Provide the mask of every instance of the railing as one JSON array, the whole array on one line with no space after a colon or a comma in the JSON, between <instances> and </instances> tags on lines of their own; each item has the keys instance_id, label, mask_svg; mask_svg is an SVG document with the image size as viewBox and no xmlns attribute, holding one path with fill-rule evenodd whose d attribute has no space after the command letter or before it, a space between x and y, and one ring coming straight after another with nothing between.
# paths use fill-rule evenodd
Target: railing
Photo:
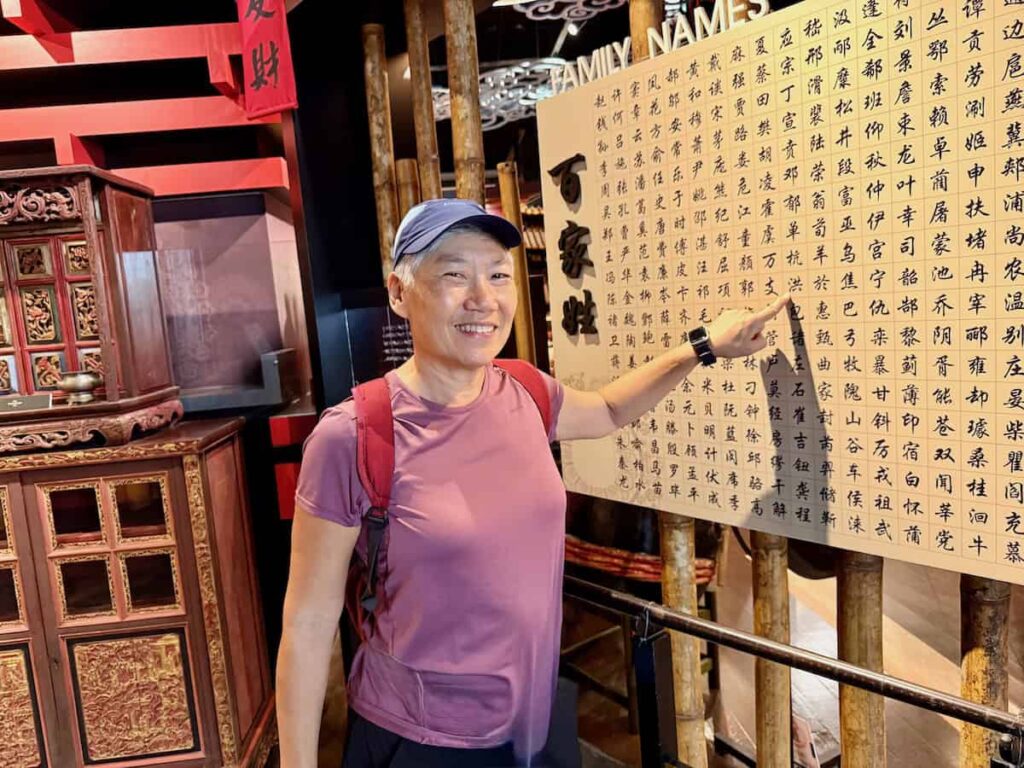
<instances>
[{"instance_id":1,"label":"railing","mask_svg":"<svg viewBox=\"0 0 1024 768\"><path fill-rule=\"evenodd\" d=\"M875 693L1003 733L999 756L993 756L993 767L1024 768L1024 718L936 690L789 645L773 641L694 616L677 612L655 603L578 578L565 576L565 594L598 607L631 617L635 620L634 663L639 699L641 754L643 768L660 768L666 764L681 766L677 758L673 716L669 714L673 705L672 691L657 690L658 679L664 679L663 660L657 647L658 636L668 639L661 630L669 629Z\"/></svg>"}]
</instances>

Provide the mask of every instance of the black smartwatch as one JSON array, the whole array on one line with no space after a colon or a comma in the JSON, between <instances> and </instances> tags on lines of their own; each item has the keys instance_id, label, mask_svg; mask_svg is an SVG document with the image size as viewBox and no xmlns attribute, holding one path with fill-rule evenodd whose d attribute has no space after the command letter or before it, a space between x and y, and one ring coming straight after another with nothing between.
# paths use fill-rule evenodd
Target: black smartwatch
<instances>
[{"instance_id":1,"label":"black smartwatch","mask_svg":"<svg viewBox=\"0 0 1024 768\"><path fill-rule=\"evenodd\" d=\"M716 357L711 349L709 336L707 330L704 326L700 326L688 332L687 336L689 341L693 346L698 358L702 365L709 366L716 362Z\"/></svg>"}]
</instances>

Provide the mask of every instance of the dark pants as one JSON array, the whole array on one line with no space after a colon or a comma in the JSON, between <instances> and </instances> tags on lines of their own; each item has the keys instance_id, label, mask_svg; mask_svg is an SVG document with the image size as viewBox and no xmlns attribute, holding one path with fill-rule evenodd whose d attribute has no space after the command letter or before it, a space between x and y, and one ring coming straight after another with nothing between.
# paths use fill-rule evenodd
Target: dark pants
<instances>
[{"instance_id":1,"label":"dark pants","mask_svg":"<svg viewBox=\"0 0 1024 768\"><path fill-rule=\"evenodd\" d=\"M488 749L461 749L423 745L401 737L368 721L350 709L348 734L342 768L504 768L516 765L511 745Z\"/></svg>"}]
</instances>

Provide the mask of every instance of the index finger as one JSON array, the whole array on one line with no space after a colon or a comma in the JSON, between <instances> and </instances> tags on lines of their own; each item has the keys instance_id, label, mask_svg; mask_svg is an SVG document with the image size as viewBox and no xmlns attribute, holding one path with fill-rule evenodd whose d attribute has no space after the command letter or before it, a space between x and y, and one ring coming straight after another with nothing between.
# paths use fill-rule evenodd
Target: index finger
<instances>
[{"instance_id":1,"label":"index finger","mask_svg":"<svg viewBox=\"0 0 1024 768\"><path fill-rule=\"evenodd\" d=\"M754 317L762 322L766 322L772 319L790 302L791 298L790 294L786 293L779 297L766 308L754 313Z\"/></svg>"}]
</instances>

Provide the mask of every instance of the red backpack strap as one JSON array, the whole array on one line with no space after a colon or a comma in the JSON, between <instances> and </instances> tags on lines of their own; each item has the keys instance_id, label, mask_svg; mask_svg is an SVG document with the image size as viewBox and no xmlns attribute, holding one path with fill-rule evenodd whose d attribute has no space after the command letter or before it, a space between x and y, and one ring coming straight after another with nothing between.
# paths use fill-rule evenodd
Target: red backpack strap
<instances>
[{"instance_id":1,"label":"red backpack strap","mask_svg":"<svg viewBox=\"0 0 1024 768\"><path fill-rule=\"evenodd\" d=\"M388 522L388 511L394 468L394 433L390 394L386 381L382 378L378 378L353 388L357 427L357 463L359 478L371 502L371 507L366 516L367 532L367 582L360 599L363 608L370 613L375 609L379 556Z\"/></svg>"},{"instance_id":2,"label":"red backpack strap","mask_svg":"<svg viewBox=\"0 0 1024 768\"><path fill-rule=\"evenodd\" d=\"M550 434L552 418L550 394L546 383L540 371L528 362L517 359L497 359L493 361L495 365L503 369L526 389L535 403L541 415L545 430L545 434Z\"/></svg>"}]
</instances>

